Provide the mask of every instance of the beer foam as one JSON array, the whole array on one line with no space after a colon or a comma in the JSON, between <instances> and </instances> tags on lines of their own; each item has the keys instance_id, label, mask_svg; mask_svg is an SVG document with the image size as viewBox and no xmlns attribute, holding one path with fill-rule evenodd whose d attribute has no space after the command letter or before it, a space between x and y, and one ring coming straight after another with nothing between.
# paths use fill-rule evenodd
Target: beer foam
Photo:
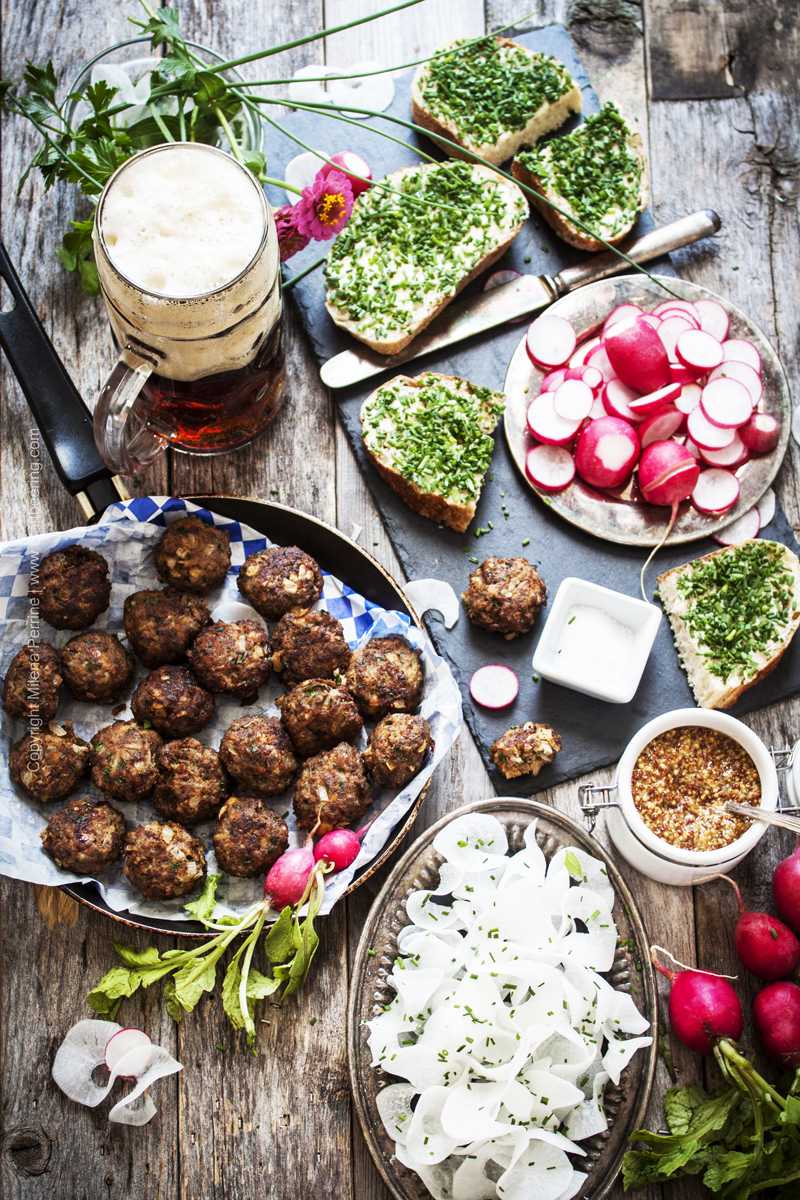
<instances>
[{"instance_id":1,"label":"beer foam","mask_svg":"<svg viewBox=\"0 0 800 1200\"><path fill-rule=\"evenodd\" d=\"M217 290L234 280L253 260L264 235L265 209L258 185L232 158L200 145L182 143L133 158L112 181L102 204L101 231L105 249L115 268L133 284L149 293L176 299L197 296Z\"/></svg>"}]
</instances>

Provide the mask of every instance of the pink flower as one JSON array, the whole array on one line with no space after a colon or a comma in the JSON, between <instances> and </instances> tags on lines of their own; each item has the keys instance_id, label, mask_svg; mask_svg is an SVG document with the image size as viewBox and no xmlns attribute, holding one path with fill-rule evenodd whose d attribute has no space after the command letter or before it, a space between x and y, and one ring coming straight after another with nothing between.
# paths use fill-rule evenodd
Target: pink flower
<instances>
[{"instance_id":1,"label":"pink flower","mask_svg":"<svg viewBox=\"0 0 800 1200\"><path fill-rule=\"evenodd\" d=\"M318 240L328 240L340 231L349 219L353 204L353 190L350 180L339 170L329 170L326 176L319 172L311 185L303 189L301 198L294 206L294 217L296 228L301 235Z\"/></svg>"},{"instance_id":2,"label":"pink flower","mask_svg":"<svg viewBox=\"0 0 800 1200\"><path fill-rule=\"evenodd\" d=\"M308 245L310 238L299 231L295 222L296 214L296 206L286 204L274 211L274 216L278 238L280 257L281 262L285 261Z\"/></svg>"}]
</instances>

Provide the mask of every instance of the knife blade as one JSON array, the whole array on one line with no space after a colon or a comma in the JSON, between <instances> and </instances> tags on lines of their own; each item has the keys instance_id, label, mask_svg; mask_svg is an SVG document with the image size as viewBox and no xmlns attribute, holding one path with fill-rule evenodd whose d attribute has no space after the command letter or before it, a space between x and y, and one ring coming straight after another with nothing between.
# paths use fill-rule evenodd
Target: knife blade
<instances>
[{"instance_id":1,"label":"knife blade","mask_svg":"<svg viewBox=\"0 0 800 1200\"><path fill-rule=\"evenodd\" d=\"M333 390L349 387L421 357L540 310L575 288L624 271L629 265L612 252L596 255L573 267L567 267L554 276L522 274L511 282L452 303L428 328L422 331L406 349L394 356L381 356L364 347L346 350L328 359L321 367L320 374L323 383ZM722 220L712 209L698 211L645 234L625 247L625 253L635 262L646 262L718 232Z\"/></svg>"}]
</instances>

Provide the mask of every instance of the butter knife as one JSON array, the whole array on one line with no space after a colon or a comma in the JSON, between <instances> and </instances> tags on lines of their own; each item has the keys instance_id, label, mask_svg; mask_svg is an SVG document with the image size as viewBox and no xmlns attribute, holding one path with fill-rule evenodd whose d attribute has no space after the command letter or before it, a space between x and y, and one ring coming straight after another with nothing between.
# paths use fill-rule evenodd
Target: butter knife
<instances>
[{"instance_id":1,"label":"butter knife","mask_svg":"<svg viewBox=\"0 0 800 1200\"><path fill-rule=\"evenodd\" d=\"M554 276L524 274L509 283L453 303L403 351L394 356L380 356L365 347L347 350L328 359L321 368L320 375L324 384L334 390L348 387L423 356L542 309L563 295L581 286L627 270L628 264L610 251L593 256L574 266L565 268ZM707 209L695 212L645 234L624 248L627 255L636 262L647 262L716 233L722 224L716 211Z\"/></svg>"}]
</instances>

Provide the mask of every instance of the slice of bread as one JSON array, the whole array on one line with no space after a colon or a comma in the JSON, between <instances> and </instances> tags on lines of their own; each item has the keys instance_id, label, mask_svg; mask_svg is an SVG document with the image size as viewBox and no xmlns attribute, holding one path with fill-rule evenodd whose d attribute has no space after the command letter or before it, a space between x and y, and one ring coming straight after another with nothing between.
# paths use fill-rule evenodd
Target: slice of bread
<instances>
[{"instance_id":1,"label":"slice of bread","mask_svg":"<svg viewBox=\"0 0 800 1200\"><path fill-rule=\"evenodd\" d=\"M582 250L594 252L604 249L604 243L615 245L624 239L647 204L647 190L645 166L640 137L630 130L614 105L609 103L598 113L590 117L572 133L520 151L512 164L512 173L521 183L546 199L529 196L530 202L564 241ZM570 215L595 231L603 241L589 234L571 219ZM557 205L564 213L555 211L546 200Z\"/></svg>"},{"instance_id":2,"label":"slice of bread","mask_svg":"<svg viewBox=\"0 0 800 1200\"><path fill-rule=\"evenodd\" d=\"M462 533L472 521L494 448L493 434L504 406L504 396L455 376L427 372L417 377L397 376L374 391L361 405L362 436L366 452L382 477L414 512Z\"/></svg>"},{"instance_id":3,"label":"slice of bread","mask_svg":"<svg viewBox=\"0 0 800 1200\"><path fill-rule=\"evenodd\" d=\"M764 539L753 539L717 551L667 571L658 577L658 593L671 625L678 654L698 704L704 708L727 709L777 666L800 625L800 560L787 546ZM748 661L725 675L718 672L716 652L720 644L730 648L735 659L741 649ZM765 636L761 636L750 651L746 646L770 610L776 614ZM719 631L718 640L702 633L698 627L707 620ZM687 595L690 578L699 569L703 574ZM779 590L785 593L786 601L779 603ZM736 641L737 620L742 633Z\"/></svg>"},{"instance_id":4,"label":"slice of bread","mask_svg":"<svg viewBox=\"0 0 800 1200\"><path fill-rule=\"evenodd\" d=\"M486 167L451 161L405 168L385 177L382 188L373 187L359 196L348 224L337 237L326 264L326 308L333 321L379 354L392 355L404 350L465 286L502 256L523 226L529 210L519 185Z\"/></svg>"},{"instance_id":5,"label":"slice of bread","mask_svg":"<svg viewBox=\"0 0 800 1200\"><path fill-rule=\"evenodd\" d=\"M461 151L438 140L438 144L453 157L469 157L471 152L497 166L512 157L522 145L530 144L561 125L571 114L581 112L581 91L563 64L549 56L531 50L506 37L492 36L473 42L455 41L417 70L412 85L412 118L434 136L445 137L459 146Z\"/></svg>"}]
</instances>

